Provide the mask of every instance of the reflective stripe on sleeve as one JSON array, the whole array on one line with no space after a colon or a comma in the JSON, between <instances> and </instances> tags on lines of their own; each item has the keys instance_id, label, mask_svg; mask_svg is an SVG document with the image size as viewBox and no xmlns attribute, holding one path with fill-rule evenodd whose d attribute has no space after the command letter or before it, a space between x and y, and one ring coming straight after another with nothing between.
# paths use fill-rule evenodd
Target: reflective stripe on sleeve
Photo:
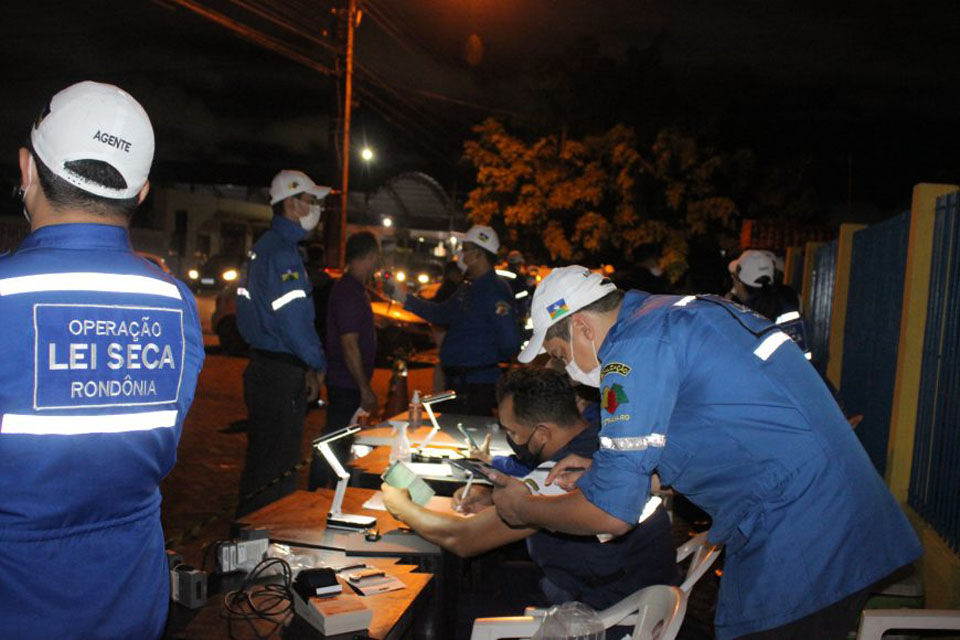
<instances>
[{"instance_id":1,"label":"reflective stripe on sleeve","mask_svg":"<svg viewBox=\"0 0 960 640\"><path fill-rule=\"evenodd\" d=\"M797 311L793 311L782 314L776 318L775 324L780 325L800 318L800 313Z\"/></svg>"},{"instance_id":2,"label":"reflective stripe on sleeve","mask_svg":"<svg viewBox=\"0 0 960 640\"><path fill-rule=\"evenodd\" d=\"M60 291L84 291L157 295L177 299L182 299L179 289L173 284L159 279L136 275L84 272L60 273L38 274L0 279L0 296L28 293Z\"/></svg>"},{"instance_id":3,"label":"reflective stripe on sleeve","mask_svg":"<svg viewBox=\"0 0 960 640\"><path fill-rule=\"evenodd\" d=\"M240 296L244 297L249 300L251 297L249 291L245 288L241 287L237 287L237 294Z\"/></svg>"},{"instance_id":4,"label":"reflective stripe on sleeve","mask_svg":"<svg viewBox=\"0 0 960 640\"><path fill-rule=\"evenodd\" d=\"M687 305L695 300L696 300L696 296L688 295L676 302L673 306L680 306L682 307Z\"/></svg>"},{"instance_id":5,"label":"reflective stripe on sleeve","mask_svg":"<svg viewBox=\"0 0 960 640\"><path fill-rule=\"evenodd\" d=\"M650 448L662 448L665 446L666 438L664 434L655 434L657 433L639 437L628 437L612 438L605 436L600 436L600 444L601 448L619 451L641 451Z\"/></svg>"},{"instance_id":6,"label":"reflective stripe on sleeve","mask_svg":"<svg viewBox=\"0 0 960 640\"><path fill-rule=\"evenodd\" d=\"M0 426L0 434L63 435L78 435L98 433L115 433L141 431L174 427L177 419L177 409L136 413L71 416L56 416L25 414L4 414Z\"/></svg>"},{"instance_id":7,"label":"reflective stripe on sleeve","mask_svg":"<svg viewBox=\"0 0 960 640\"><path fill-rule=\"evenodd\" d=\"M780 332L776 332L764 339L759 346L755 349L753 353L762 360L765 361L783 344L791 339L786 333Z\"/></svg>"},{"instance_id":8,"label":"reflective stripe on sleeve","mask_svg":"<svg viewBox=\"0 0 960 640\"><path fill-rule=\"evenodd\" d=\"M288 292L282 296L272 301L271 305L274 311L278 310L293 300L300 298L306 298L306 292L301 289L297 289Z\"/></svg>"}]
</instances>

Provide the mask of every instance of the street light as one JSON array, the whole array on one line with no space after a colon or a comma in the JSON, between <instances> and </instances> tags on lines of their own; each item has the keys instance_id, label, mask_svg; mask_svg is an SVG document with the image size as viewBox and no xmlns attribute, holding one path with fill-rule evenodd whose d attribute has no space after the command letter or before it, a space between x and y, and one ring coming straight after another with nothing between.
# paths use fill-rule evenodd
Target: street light
<instances>
[{"instance_id":1,"label":"street light","mask_svg":"<svg viewBox=\"0 0 960 640\"><path fill-rule=\"evenodd\" d=\"M368 163L374 159L374 153L372 149L368 147L364 147L361 151L361 157L364 161Z\"/></svg>"},{"instance_id":2,"label":"street light","mask_svg":"<svg viewBox=\"0 0 960 640\"><path fill-rule=\"evenodd\" d=\"M384 217L382 221L383 226L388 228L392 226L393 223L392 218L388 217Z\"/></svg>"}]
</instances>

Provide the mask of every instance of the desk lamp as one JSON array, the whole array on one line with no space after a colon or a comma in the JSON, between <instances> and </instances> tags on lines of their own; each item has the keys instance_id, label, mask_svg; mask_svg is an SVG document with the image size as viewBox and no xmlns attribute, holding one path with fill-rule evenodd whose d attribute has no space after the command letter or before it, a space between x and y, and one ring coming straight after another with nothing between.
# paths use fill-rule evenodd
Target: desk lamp
<instances>
[{"instance_id":1,"label":"desk lamp","mask_svg":"<svg viewBox=\"0 0 960 640\"><path fill-rule=\"evenodd\" d=\"M338 479L333 500L326 521L327 527L354 530L361 530L370 528L376 525L376 518L370 516L342 513L342 504L350 475L344 468L330 447L330 443L341 438L358 433L362 428L358 425L352 425L322 436L312 441L312 446L319 451L336 474Z\"/></svg>"},{"instance_id":2,"label":"desk lamp","mask_svg":"<svg viewBox=\"0 0 960 640\"><path fill-rule=\"evenodd\" d=\"M419 445L417 451L420 455L423 455L423 449L428 446L432 440L440 430L440 426L432 409L432 405L448 400L456 398L456 393L453 389L425 396L420 400L432 424L432 428L425 439Z\"/></svg>"}]
</instances>

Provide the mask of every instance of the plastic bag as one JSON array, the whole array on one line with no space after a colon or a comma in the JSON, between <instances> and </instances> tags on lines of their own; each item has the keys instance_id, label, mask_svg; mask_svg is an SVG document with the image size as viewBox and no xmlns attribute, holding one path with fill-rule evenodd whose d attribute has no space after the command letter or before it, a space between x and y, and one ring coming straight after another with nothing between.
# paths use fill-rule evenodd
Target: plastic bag
<instances>
[{"instance_id":1,"label":"plastic bag","mask_svg":"<svg viewBox=\"0 0 960 640\"><path fill-rule=\"evenodd\" d=\"M561 605L552 607L545 614L544 619L532 640L605 640L605 631L604 626L597 612L587 605L577 602L568 602Z\"/></svg>"}]
</instances>

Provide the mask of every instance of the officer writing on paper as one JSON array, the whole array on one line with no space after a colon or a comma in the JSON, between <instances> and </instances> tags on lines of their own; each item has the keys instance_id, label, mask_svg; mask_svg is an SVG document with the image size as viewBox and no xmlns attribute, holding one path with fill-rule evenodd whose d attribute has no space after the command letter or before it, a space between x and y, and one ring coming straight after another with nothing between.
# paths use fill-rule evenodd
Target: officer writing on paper
<instances>
[{"instance_id":1,"label":"officer writing on paper","mask_svg":"<svg viewBox=\"0 0 960 640\"><path fill-rule=\"evenodd\" d=\"M657 501L651 504L643 523L611 542L601 543L595 535L573 536L525 527L511 528L489 507L469 517L430 510L414 503L405 490L384 484L381 488L385 505L394 516L403 521L423 537L462 557L473 556L525 538L530 556L544 574L540 584L545 603L558 604L572 600L584 602L597 609L606 608L639 589L652 584L678 584L680 576L667 513ZM589 457L597 450L599 426L586 423L578 411L574 392L565 374L544 368L531 367L511 370L502 377L497 388L499 417L512 447L531 468L543 466L525 479L531 491L550 491L542 483L551 464L573 453ZM472 483L470 491L473 498L490 492L486 487Z\"/></svg>"},{"instance_id":2,"label":"officer writing on paper","mask_svg":"<svg viewBox=\"0 0 960 640\"><path fill-rule=\"evenodd\" d=\"M298 242L317 226L321 215L321 202L331 189L317 185L301 171L283 170L274 177L269 191L274 215L270 229L262 235L250 252L246 276L238 288L237 305L238 326L244 338L252 347L250 362L244 373L244 395L250 421L246 459L241 484L237 515L249 513L294 491L298 482L295 474L265 491L259 490L299 462L304 419L308 405L319 397L326 362L320 339L315 330L315 310L311 296L312 288L297 247Z\"/></svg>"},{"instance_id":3,"label":"officer writing on paper","mask_svg":"<svg viewBox=\"0 0 960 640\"><path fill-rule=\"evenodd\" d=\"M163 634L171 591L160 518L160 482L175 464L177 445L204 356L202 334L193 296L188 288L132 252L127 229L132 216L149 191L148 175L154 152L154 133L147 113L133 97L113 85L82 81L54 95L32 126L26 148L19 149L20 191L31 231L14 254L0 258L0 316L4 324L0 386L0 638L158 638Z\"/></svg>"},{"instance_id":4,"label":"officer writing on paper","mask_svg":"<svg viewBox=\"0 0 960 640\"><path fill-rule=\"evenodd\" d=\"M468 282L461 285L453 296L442 303L435 303L414 297L407 297L405 288L401 287L395 295L405 308L434 324L448 327L440 349L440 361L447 385L457 393L457 399L445 405L447 412L490 416L496 403L495 385L500 376L499 362L511 360L519 352L520 340L517 326L513 294L508 284L496 274L494 267L500 244L496 232L488 226L474 226L465 235L457 264L465 273Z\"/></svg>"},{"instance_id":5,"label":"officer writing on paper","mask_svg":"<svg viewBox=\"0 0 960 640\"><path fill-rule=\"evenodd\" d=\"M573 378L601 388L602 420L599 451L590 459L575 457L557 464L554 475L568 465L591 466L577 483L579 490L559 497L530 496L523 484L501 475L493 496L499 515L512 525L545 528L576 534L625 534L635 525L647 498L653 472L712 516L710 541L725 544L726 557L715 620L717 638L847 638L872 584L917 558L923 551L905 517L873 467L822 380L790 338L767 320L714 296L653 296L637 290L624 294L600 276L580 266L554 270L537 288L533 302L534 336L519 359L527 362L543 351L564 362Z\"/></svg>"}]
</instances>

